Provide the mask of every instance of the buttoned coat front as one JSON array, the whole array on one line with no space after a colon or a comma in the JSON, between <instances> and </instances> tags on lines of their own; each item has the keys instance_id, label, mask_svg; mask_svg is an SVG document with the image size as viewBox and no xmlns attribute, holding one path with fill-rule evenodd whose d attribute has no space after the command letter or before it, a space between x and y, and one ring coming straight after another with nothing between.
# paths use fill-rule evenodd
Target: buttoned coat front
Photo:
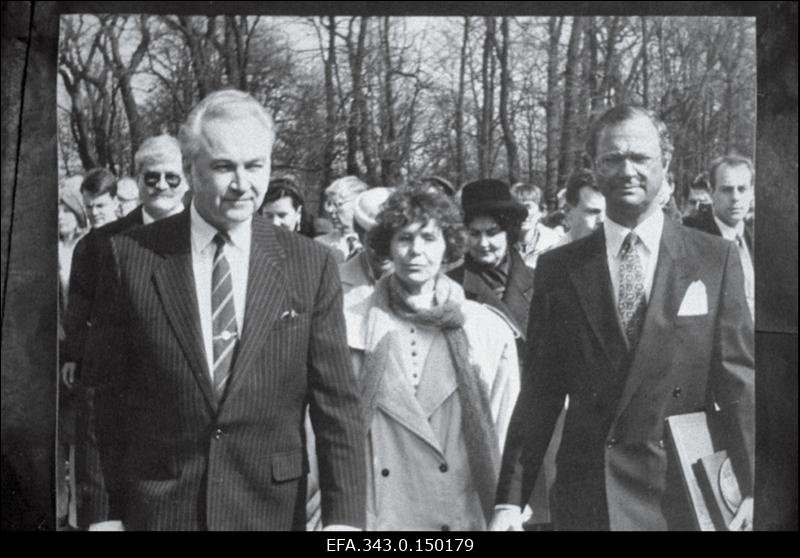
<instances>
[{"instance_id":1,"label":"buttoned coat front","mask_svg":"<svg viewBox=\"0 0 800 558\"><path fill-rule=\"evenodd\" d=\"M121 519L127 529L166 530L304 530L307 462L304 417L307 406L315 430L320 471L323 521L327 524L364 525L364 489L363 431L356 388L347 351L340 285L333 257L319 244L275 227L258 215L253 216L244 324L229 381L221 398L214 394L204 350L192 266L189 211L114 237L109 241L96 307L100 309L91 328L86 363L97 389L97 428L112 519Z\"/></svg>"},{"instance_id":2,"label":"buttoned coat front","mask_svg":"<svg viewBox=\"0 0 800 558\"><path fill-rule=\"evenodd\" d=\"M444 335L439 331L427 331L433 338L416 391L402 369L400 351L405 350L409 324L374 303L374 296L362 302L364 311L348 314L348 339L354 358L357 374L361 374L364 352L387 344L389 357L377 398L377 408L367 434L367 527L371 530L483 530L486 525L478 494L472 480L461 423L461 407L457 389L456 375ZM472 301L465 301L462 308L466 319L464 327L470 349L469 359L478 366L482 380L488 389L491 411L501 451L511 413L519 390L519 375L515 342L510 326L495 313Z\"/></svg>"},{"instance_id":3,"label":"buttoned coat front","mask_svg":"<svg viewBox=\"0 0 800 558\"><path fill-rule=\"evenodd\" d=\"M570 395L558 461L553 502L556 524L559 529L596 530L659 530L692 528L677 464L669 457L664 420L669 416L705 410L727 438L726 443L745 493L752 491L754 424L754 330L745 300L741 267L735 244L684 227L665 218L653 285L638 346L630 353L618 319L609 274L604 230L544 254L539 260L531 315L529 356L523 373L522 388L509 431L498 490L498 502L520 504L526 500L566 395ZM707 306L681 311L691 285L705 294Z\"/></svg>"}]
</instances>

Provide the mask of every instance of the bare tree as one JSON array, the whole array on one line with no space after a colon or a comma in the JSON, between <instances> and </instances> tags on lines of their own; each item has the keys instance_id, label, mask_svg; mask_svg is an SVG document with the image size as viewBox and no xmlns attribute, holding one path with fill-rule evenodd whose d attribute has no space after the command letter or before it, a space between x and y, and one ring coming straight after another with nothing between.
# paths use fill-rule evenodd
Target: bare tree
<instances>
[{"instance_id":1,"label":"bare tree","mask_svg":"<svg viewBox=\"0 0 800 558\"><path fill-rule=\"evenodd\" d=\"M517 182L520 173L519 168L518 150L517 145L509 116L509 97L512 86L508 60L509 38L508 17L501 17L501 30L502 42L498 45L495 38L495 44L500 64L500 100L499 113L508 163L508 179L510 184Z\"/></svg>"},{"instance_id":2,"label":"bare tree","mask_svg":"<svg viewBox=\"0 0 800 558\"><path fill-rule=\"evenodd\" d=\"M577 129L577 108L580 84L578 82L580 63L578 56L583 35L584 17L578 16L573 18L567 53L565 73L563 121L562 126L558 179L557 183L559 188L563 187L569 174L575 166L576 154L580 150Z\"/></svg>"},{"instance_id":3,"label":"bare tree","mask_svg":"<svg viewBox=\"0 0 800 558\"><path fill-rule=\"evenodd\" d=\"M558 167L558 153L559 145L557 132L558 128L558 110L557 103L559 92L558 68L559 64L559 44L564 16L551 16L548 20L548 37L547 92L545 108L546 112L546 135L547 139L545 197L549 206L553 206L556 202Z\"/></svg>"}]
</instances>

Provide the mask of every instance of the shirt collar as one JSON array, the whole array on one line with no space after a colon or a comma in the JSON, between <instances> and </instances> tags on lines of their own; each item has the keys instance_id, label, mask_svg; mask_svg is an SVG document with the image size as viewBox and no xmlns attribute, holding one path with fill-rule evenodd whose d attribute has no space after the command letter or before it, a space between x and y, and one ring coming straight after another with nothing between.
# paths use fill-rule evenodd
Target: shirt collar
<instances>
[{"instance_id":1,"label":"shirt collar","mask_svg":"<svg viewBox=\"0 0 800 558\"><path fill-rule=\"evenodd\" d=\"M192 251L198 254L202 253L213 241L218 229L210 224L197 212L195 204L193 202L190 209L190 222ZM247 220L236 225L227 231L230 241L230 245L245 254L249 253L251 236L251 229L252 217Z\"/></svg>"},{"instance_id":2,"label":"shirt collar","mask_svg":"<svg viewBox=\"0 0 800 558\"><path fill-rule=\"evenodd\" d=\"M638 237L649 253L655 253L658 249L663 229L664 219L664 215L662 210L658 209L650 216L636 226L633 231ZM623 242L628 234L631 230L613 221L607 217L604 224L607 251L610 256L618 257Z\"/></svg>"},{"instance_id":3,"label":"shirt collar","mask_svg":"<svg viewBox=\"0 0 800 558\"><path fill-rule=\"evenodd\" d=\"M718 218L714 214L714 219L720 231L722 237L728 240L736 241L738 237L742 236L744 232L744 221L739 221L735 227L731 227Z\"/></svg>"}]
</instances>

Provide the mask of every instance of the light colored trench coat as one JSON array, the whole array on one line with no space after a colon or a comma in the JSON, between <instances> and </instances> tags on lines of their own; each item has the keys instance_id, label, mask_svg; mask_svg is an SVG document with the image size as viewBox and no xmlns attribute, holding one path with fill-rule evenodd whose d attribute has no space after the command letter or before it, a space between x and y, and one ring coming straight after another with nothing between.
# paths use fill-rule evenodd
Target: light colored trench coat
<instances>
[{"instance_id":1,"label":"light colored trench coat","mask_svg":"<svg viewBox=\"0 0 800 558\"><path fill-rule=\"evenodd\" d=\"M388 365L377 398L377 408L369 430L367 445L367 530L484 530L486 523L472 479L461 427L461 409L455 372L443 333L436 332L424 366L416 393L400 366L401 359L397 353L402 345L402 329L409 324L375 305L373 296L346 310L347 332L356 374L360 374L365 351L373 350L379 343L390 343ZM464 327L470 348L469 360L478 366L482 378L489 390L489 399L501 455L509 422L519 391L518 357L512 329L504 319L479 303L464 301L462 309L466 319Z\"/></svg>"}]
</instances>

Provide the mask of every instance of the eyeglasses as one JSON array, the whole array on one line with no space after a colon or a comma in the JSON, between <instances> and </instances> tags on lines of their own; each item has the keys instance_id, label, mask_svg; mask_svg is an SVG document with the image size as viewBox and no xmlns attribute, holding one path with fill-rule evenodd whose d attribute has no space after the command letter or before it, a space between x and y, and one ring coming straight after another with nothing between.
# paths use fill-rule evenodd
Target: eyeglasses
<instances>
[{"instance_id":1,"label":"eyeglasses","mask_svg":"<svg viewBox=\"0 0 800 558\"><path fill-rule=\"evenodd\" d=\"M595 163L597 172L604 175L608 175L613 174L623 167L626 161L630 161L635 170L639 172L646 172L651 168L656 159L644 154L632 152L610 152L597 157Z\"/></svg>"},{"instance_id":2,"label":"eyeglasses","mask_svg":"<svg viewBox=\"0 0 800 558\"><path fill-rule=\"evenodd\" d=\"M324 201L324 208L328 211L335 209L339 210L348 204L353 202L354 198L350 198L343 200L338 200L336 201L328 199Z\"/></svg>"},{"instance_id":3,"label":"eyeglasses","mask_svg":"<svg viewBox=\"0 0 800 558\"><path fill-rule=\"evenodd\" d=\"M177 174L168 172L164 173L154 172L145 172L143 176L144 184L149 187L154 187L158 185L162 176L168 185L172 188L177 188L182 182L182 177Z\"/></svg>"}]
</instances>

